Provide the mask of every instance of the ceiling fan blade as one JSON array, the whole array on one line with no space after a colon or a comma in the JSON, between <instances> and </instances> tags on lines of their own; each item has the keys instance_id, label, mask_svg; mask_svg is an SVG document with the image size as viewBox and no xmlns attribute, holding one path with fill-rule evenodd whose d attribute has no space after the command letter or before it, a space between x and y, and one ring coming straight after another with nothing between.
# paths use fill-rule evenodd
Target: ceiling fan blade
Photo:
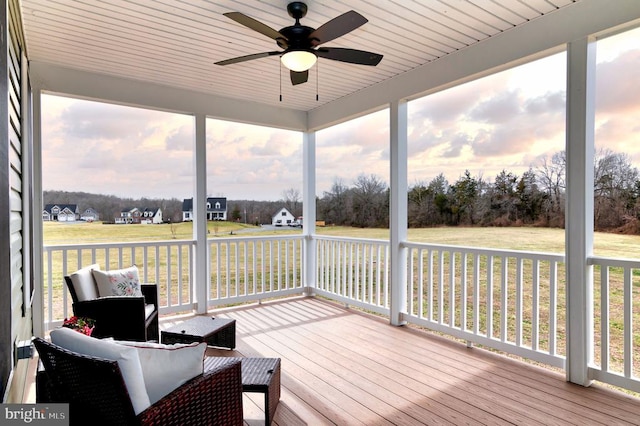
<instances>
[{"instance_id":1,"label":"ceiling fan blade","mask_svg":"<svg viewBox=\"0 0 640 426\"><path fill-rule=\"evenodd\" d=\"M362 65L367 65L374 66L378 64L384 56L382 55L366 51L344 48L321 48L315 51L316 55L323 58L344 62Z\"/></svg>"},{"instance_id":2,"label":"ceiling fan blade","mask_svg":"<svg viewBox=\"0 0 640 426\"><path fill-rule=\"evenodd\" d=\"M266 36L275 40L282 39L286 40L286 38L280 33L267 25L260 22L250 17L239 12L228 12L223 14L225 16L249 28Z\"/></svg>"},{"instance_id":3,"label":"ceiling fan blade","mask_svg":"<svg viewBox=\"0 0 640 426\"><path fill-rule=\"evenodd\" d=\"M296 85L304 83L308 81L308 74L309 76L308 70L300 72L290 71L290 76L292 84L292 85Z\"/></svg>"},{"instance_id":4,"label":"ceiling fan blade","mask_svg":"<svg viewBox=\"0 0 640 426\"><path fill-rule=\"evenodd\" d=\"M214 63L217 65L223 65L221 66L228 65L238 63L261 58L269 56L278 55L282 53L278 51L272 51L270 52L265 52L247 55L216 62Z\"/></svg>"},{"instance_id":5,"label":"ceiling fan blade","mask_svg":"<svg viewBox=\"0 0 640 426\"><path fill-rule=\"evenodd\" d=\"M352 10L341 15L327 22L314 31L308 36L312 47L328 42L344 35L354 30L369 21L365 17Z\"/></svg>"}]
</instances>

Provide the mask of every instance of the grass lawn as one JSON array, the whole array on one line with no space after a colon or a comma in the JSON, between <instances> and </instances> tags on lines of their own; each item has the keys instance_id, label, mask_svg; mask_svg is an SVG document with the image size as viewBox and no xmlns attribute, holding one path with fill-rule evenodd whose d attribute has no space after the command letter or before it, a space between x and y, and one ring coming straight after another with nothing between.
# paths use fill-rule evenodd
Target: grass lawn
<instances>
[{"instance_id":1,"label":"grass lawn","mask_svg":"<svg viewBox=\"0 0 640 426\"><path fill-rule=\"evenodd\" d=\"M467 227L438 227L430 228L408 229L408 239L413 242L509 249L540 252L563 253L565 245L565 234L563 229L556 229L532 227L477 228ZM100 222L87 223L81 222L76 223L44 222L44 245L141 241L180 240L192 239L192 222L171 224L151 225L104 225ZM640 236L596 232L594 238L594 255L609 257L640 258ZM301 233L300 229L288 228L266 231L252 225L228 222L208 222L208 229L210 238L238 235L243 236L291 234ZM317 234L322 235L360 238L389 239L388 229L369 229L345 227L317 227Z\"/></svg>"}]
</instances>

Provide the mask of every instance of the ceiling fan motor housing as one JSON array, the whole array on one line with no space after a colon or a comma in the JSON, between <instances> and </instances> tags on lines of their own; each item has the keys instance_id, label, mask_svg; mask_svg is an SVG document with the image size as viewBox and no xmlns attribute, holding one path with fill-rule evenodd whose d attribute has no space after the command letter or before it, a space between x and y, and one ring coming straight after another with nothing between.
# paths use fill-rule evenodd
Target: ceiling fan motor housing
<instances>
[{"instance_id":1,"label":"ceiling fan motor housing","mask_svg":"<svg viewBox=\"0 0 640 426\"><path fill-rule=\"evenodd\" d=\"M287 9L289 15L293 18L297 20L298 20L303 17L306 16L307 12L308 9L306 4L302 2L292 2L288 4Z\"/></svg>"}]
</instances>

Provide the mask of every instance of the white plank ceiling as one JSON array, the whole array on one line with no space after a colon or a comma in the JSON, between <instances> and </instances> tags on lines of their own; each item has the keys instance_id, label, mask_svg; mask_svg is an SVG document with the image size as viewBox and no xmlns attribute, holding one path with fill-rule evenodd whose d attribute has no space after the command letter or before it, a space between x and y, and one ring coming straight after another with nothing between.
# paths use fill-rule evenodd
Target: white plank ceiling
<instances>
[{"instance_id":1,"label":"white plank ceiling","mask_svg":"<svg viewBox=\"0 0 640 426\"><path fill-rule=\"evenodd\" d=\"M310 111L324 104L393 78L420 66L566 7L570 7L581 0L307 0L309 11L300 23L315 28L348 10L356 10L370 21L354 31L327 44L331 47L344 47L375 52L385 56L377 67L348 64L322 59L310 72L309 82L292 87L286 68L280 67L279 56L274 56L222 67L213 62L238 56L279 49L274 41L223 16L224 12L236 11L241 12L277 30L293 24L294 20L286 12L287 0L253 0L244 2L216 0L21 0L28 59L84 71L107 74L215 95L303 111Z\"/></svg>"}]
</instances>

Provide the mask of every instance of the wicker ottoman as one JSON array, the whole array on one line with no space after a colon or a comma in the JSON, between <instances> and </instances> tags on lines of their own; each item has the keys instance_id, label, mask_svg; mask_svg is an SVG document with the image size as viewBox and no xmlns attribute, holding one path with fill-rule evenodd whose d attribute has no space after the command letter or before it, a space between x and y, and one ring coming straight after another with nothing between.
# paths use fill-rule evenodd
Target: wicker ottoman
<instances>
[{"instance_id":1,"label":"wicker ottoman","mask_svg":"<svg viewBox=\"0 0 640 426\"><path fill-rule=\"evenodd\" d=\"M273 420L276 409L280 399L281 385L281 373L280 358L246 358L224 357L205 357L204 366L205 371L219 365L235 360L240 360L241 364L242 386L243 392L250 392L263 393L265 396L264 408L265 412L265 425L269 426Z\"/></svg>"},{"instance_id":2,"label":"wicker ottoman","mask_svg":"<svg viewBox=\"0 0 640 426\"><path fill-rule=\"evenodd\" d=\"M236 321L232 319L216 318L201 316L197 316L188 320L162 331L161 334L161 340L162 344L205 342L210 346L223 347L223 348L234 349L236 344Z\"/></svg>"}]
</instances>

